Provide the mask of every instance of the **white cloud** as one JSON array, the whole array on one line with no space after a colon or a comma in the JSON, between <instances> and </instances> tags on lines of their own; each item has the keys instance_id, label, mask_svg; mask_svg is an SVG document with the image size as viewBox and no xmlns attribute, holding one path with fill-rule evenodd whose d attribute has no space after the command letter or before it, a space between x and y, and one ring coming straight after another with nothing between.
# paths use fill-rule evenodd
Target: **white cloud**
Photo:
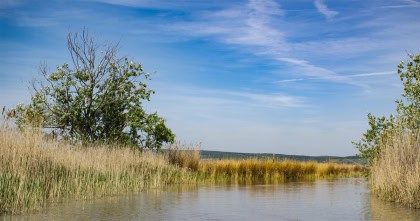
<instances>
[{"instance_id":1,"label":"white cloud","mask_svg":"<svg viewBox=\"0 0 420 221\"><path fill-rule=\"evenodd\" d=\"M221 10L213 12L206 12L196 15L196 19L191 22L186 22L175 25L171 24L172 30L185 32L192 36L198 37L209 36L216 38L219 41L240 50L260 56L268 57L276 61L296 67L299 75L316 77L337 82L361 86L365 88L365 85L346 79L346 81L333 71L327 69L310 63L309 61L292 56L293 52L294 44L287 40L285 31L281 25L284 24L283 17L285 13L276 1L268 0L260 1L250 0L246 5L231 7Z\"/></svg>"},{"instance_id":2,"label":"white cloud","mask_svg":"<svg viewBox=\"0 0 420 221\"><path fill-rule=\"evenodd\" d=\"M190 11L193 8L208 8L214 6L218 6L231 3L228 1L201 1L179 0L175 1L159 0L89 0L89 1L109 4L129 7L142 8L162 9L179 10L186 10Z\"/></svg>"},{"instance_id":3,"label":"white cloud","mask_svg":"<svg viewBox=\"0 0 420 221\"><path fill-rule=\"evenodd\" d=\"M303 97L298 96L294 96L278 93L260 93L251 91L237 90L226 90L202 88L188 87L181 88L171 88L172 91L162 96L168 96L172 97L171 94L177 94L173 99L187 100L193 103L205 106L210 105L221 105L234 107L235 109L239 106L246 107L259 107L279 109L280 108L293 108L305 106ZM164 89L161 90L167 90L169 89Z\"/></svg>"},{"instance_id":4,"label":"white cloud","mask_svg":"<svg viewBox=\"0 0 420 221\"><path fill-rule=\"evenodd\" d=\"M394 75L397 73L394 71L385 71L383 72L377 72L367 73L348 75L336 76L332 76L329 78L333 79L339 77L340 79L344 79L349 80L353 78L357 78L372 77L390 75ZM324 80L327 78L312 77L314 78L298 78L288 79L277 81L280 83L294 82L298 81L315 80Z\"/></svg>"},{"instance_id":5,"label":"white cloud","mask_svg":"<svg viewBox=\"0 0 420 221\"><path fill-rule=\"evenodd\" d=\"M338 12L330 9L328 7L324 2L323 0L315 0L314 3L315 7L317 8L318 12L322 14L328 19L330 19L334 17L339 14Z\"/></svg>"},{"instance_id":6,"label":"white cloud","mask_svg":"<svg viewBox=\"0 0 420 221\"><path fill-rule=\"evenodd\" d=\"M407 8L407 7L411 8L415 7L414 8L420 7L420 2L419 2L415 0L401 0L403 1L398 1L397 4L383 6L383 8Z\"/></svg>"}]
</instances>

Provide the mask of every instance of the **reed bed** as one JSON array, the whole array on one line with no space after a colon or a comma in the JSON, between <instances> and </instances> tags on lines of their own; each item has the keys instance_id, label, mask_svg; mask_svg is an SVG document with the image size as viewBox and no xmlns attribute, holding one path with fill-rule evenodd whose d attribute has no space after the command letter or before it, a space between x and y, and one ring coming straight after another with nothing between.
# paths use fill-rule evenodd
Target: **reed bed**
<instances>
[{"instance_id":1,"label":"reed bed","mask_svg":"<svg viewBox=\"0 0 420 221\"><path fill-rule=\"evenodd\" d=\"M234 179L244 179L277 180L281 180L285 181L290 180L296 180L306 178L318 178L341 177L359 177L362 173L363 167L359 165L355 165L332 163L302 162L286 160L283 161L267 160L247 159L245 160L201 160L199 168L199 172L206 177Z\"/></svg>"},{"instance_id":2,"label":"reed bed","mask_svg":"<svg viewBox=\"0 0 420 221\"><path fill-rule=\"evenodd\" d=\"M398 130L391 135L387 141L383 143L380 148L380 152L378 157L372 164L370 172L370 182L373 192L375 193L382 199L401 203L410 207L420 208L420 129L414 132L410 132L401 130Z\"/></svg>"},{"instance_id":3,"label":"reed bed","mask_svg":"<svg viewBox=\"0 0 420 221\"><path fill-rule=\"evenodd\" d=\"M172 144L167 148L165 152L165 156L170 164L183 168L186 168L193 171L197 171L199 167L200 157L200 149L201 149L200 145L194 145L186 146L188 145L183 145L178 142L179 143Z\"/></svg>"},{"instance_id":4,"label":"reed bed","mask_svg":"<svg viewBox=\"0 0 420 221\"><path fill-rule=\"evenodd\" d=\"M252 159L244 160L200 160L199 146L188 146L177 143L171 146L161 154L137 150L124 147L105 145L80 146L70 145L55 140L47 139L38 131L21 131L2 125L0 129L0 213L20 213L30 210L40 208L47 203L60 201L69 198L90 198L116 194L129 191L139 191L149 188L162 187L171 184L209 182L220 180L232 182L244 182L249 183L272 181L279 182L304 178L360 176L362 167L357 165L347 165L331 163L261 160Z\"/></svg>"},{"instance_id":5,"label":"reed bed","mask_svg":"<svg viewBox=\"0 0 420 221\"><path fill-rule=\"evenodd\" d=\"M130 191L138 191L148 188L158 187L169 184L178 183L195 182L196 175L184 169L170 165L163 156L152 153L143 153L137 150L100 145L81 148L53 141L44 140L41 133L32 131L21 132L10 128L2 127L0 131L0 214L4 212L13 213L18 213L41 207L47 203L70 197L88 198L96 196L110 195Z\"/></svg>"}]
</instances>

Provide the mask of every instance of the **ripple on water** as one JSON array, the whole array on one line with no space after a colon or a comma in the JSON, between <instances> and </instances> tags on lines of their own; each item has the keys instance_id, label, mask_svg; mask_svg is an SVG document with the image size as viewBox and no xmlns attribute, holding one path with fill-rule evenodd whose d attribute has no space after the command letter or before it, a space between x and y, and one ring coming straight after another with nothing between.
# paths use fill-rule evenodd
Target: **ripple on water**
<instances>
[{"instance_id":1,"label":"ripple on water","mask_svg":"<svg viewBox=\"0 0 420 221\"><path fill-rule=\"evenodd\" d=\"M353 179L320 180L305 182L293 182L277 184L240 185L234 184L230 185L174 186L161 190L152 190L145 192L91 200L78 201L74 200L68 202L51 205L38 212L19 216L6 216L0 217L1 220L28 220L32 221L45 220L239 220L243 221L250 220L400 220L405 220L409 221L420 220L420 210L405 208L392 203L381 201L369 193L365 179L361 178Z\"/></svg>"}]
</instances>

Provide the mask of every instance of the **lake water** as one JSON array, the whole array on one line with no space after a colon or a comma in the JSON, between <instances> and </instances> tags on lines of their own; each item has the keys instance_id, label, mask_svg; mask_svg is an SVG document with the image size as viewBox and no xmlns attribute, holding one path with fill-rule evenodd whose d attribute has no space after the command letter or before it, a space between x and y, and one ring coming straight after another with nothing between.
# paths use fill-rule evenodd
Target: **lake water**
<instances>
[{"instance_id":1,"label":"lake water","mask_svg":"<svg viewBox=\"0 0 420 221\"><path fill-rule=\"evenodd\" d=\"M0 220L32 220L36 221L53 220L230 220L255 220L259 221L268 220L392 220L409 220L416 221L420 220L420 209L411 209L402 207L395 204L382 201L369 193L366 180L362 178L349 179L320 180L308 182L292 182L279 184L249 185L232 184L228 185L174 186L169 188L138 193L90 200L73 201L50 205L38 212L21 216L0 216Z\"/></svg>"}]
</instances>

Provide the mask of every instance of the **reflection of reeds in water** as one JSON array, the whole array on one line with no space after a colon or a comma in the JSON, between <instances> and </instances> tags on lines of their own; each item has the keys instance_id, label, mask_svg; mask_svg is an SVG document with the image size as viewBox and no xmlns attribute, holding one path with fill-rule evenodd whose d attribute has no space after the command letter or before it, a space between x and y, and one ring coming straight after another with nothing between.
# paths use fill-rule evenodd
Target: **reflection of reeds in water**
<instances>
[{"instance_id":1,"label":"reflection of reeds in water","mask_svg":"<svg viewBox=\"0 0 420 221\"><path fill-rule=\"evenodd\" d=\"M313 178L322 177L326 178L331 177L352 177L361 175L362 167L358 165L353 165L333 163L302 162L285 160L285 161L262 160L250 159L245 160L202 160L200 163L199 171L206 176L218 178L233 178L256 179L270 179L291 180L305 178Z\"/></svg>"},{"instance_id":2,"label":"reflection of reeds in water","mask_svg":"<svg viewBox=\"0 0 420 221\"><path fill-rule=\"evenodd\" d=\"M0 213L5 212L16 213L43 206L48 201L56 201L70 196L89 197L114 194L127 191L138 191L148 187L155 187L173 183L191 182L195 175L183 169L169 165L163 156L152 153L142 153L137 150L100 145L81 148L43 139L41 133L28 131L22 132L2 126L0 130Z\"/></svg>"},{"instance_id":3,"label":"reflection of reeds in water","mask_svg":"<svg viewBox=\"0 0 420 221\"><path fill-rule=\"evenodd\" d=\"M420 211L417 209L409 208L404 206L398 205L396 203L384 201L376 196L370 196L369 199L369 207L365 207L362 213L365 220L395 220L412 221L416 221L420 220Z\"/></svg>"},{"instance_id":4,"label":"reflection of reeds in water","mask_svg":"<svg viewBox=\"0 0 420 221\"><path fill-rule=\"evenodd\" d=\"M411 207L420 208L420 131L413 132L401 131L397 131L387 139L381 147L381 151L377 160L373 164L371 170L370 181L373 191L381 198L386 200L399 202Z\"/></svg>"}]
</instances>

